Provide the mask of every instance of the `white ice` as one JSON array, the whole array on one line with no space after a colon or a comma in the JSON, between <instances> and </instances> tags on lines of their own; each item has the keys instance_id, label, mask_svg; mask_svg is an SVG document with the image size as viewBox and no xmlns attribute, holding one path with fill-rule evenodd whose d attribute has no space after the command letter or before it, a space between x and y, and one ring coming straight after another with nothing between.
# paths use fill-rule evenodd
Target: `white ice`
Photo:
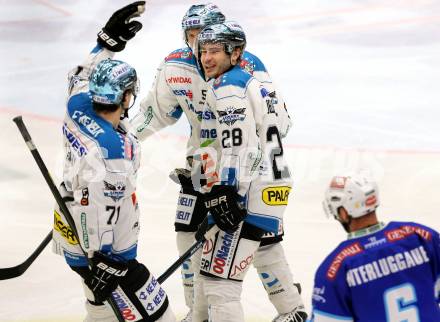
<instances>
[{"instance_id":1,"label":"white ice","mask_svg":"<svg viewBox=\"0 0 440 322\"><path fill-rule=\"evenodd\" d=\"M382 204L378 213L383 221L406 220L421 222L439 230L440 140L439 113L440 55L440 4L438 0L303 0L241 1L224 0L216 2L229 18L241 23L248 35L248 50L256 54L265 62L285 99L295 124L284 145L294 175L295 183L285 218L286 237L283 243L296 280L302 283L304 299L309 310L314 273L320 262L345 236L339 225L332 219L326 218L321 208L323 193L331 176L341 170L369 168L380 184ZM57 182L60 178L62 153L60 124L64 111L67 71L81 61L94 45L96 33L113 11L129 1L20 0L14 1L0 0L0 125L2 129L0 167L0 267L13 266L23 261L51 229L53 198L11 119L22 114L38 148ZM178 188L167 177L170 170L183 165L185 138L190 130L185 120L143 144L143 166L139 181L142 216L139 257L156 275L160 275L177 257L173 228L173 218ZM22 277L0 282L0 321L80 321L84 315L82 291L77 276L47 248ZM142 19L145 28L118 57L135 65L141 77L142 97L147 92L158 64L171 50L182 47L180 20L187 7L197 2L172 0L166 1L151 0ZM276 314L252 268L244 282L243 303L248 321L270 321ZM186 313L179 276L177 271L164 285L174 310L180 317Z\"/></svg>"}]
</instances>

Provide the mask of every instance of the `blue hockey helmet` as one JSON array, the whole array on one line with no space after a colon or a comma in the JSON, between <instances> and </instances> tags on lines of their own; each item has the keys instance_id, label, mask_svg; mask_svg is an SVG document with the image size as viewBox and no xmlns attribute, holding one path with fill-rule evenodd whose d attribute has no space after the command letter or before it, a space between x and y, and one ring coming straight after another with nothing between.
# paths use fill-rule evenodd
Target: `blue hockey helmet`
<instances>
[{"instance_id":1,"label":"blue hockey helmet","mask_svg":"<svg viewBox=\"0 0 440 322\"><path fill-rule=\"evenodd\" d=\"M232 21L228 21L223 23L211 25L204 28L200 33L198 37L198 47L200 51L202 45L206 43L218 43L223 44L226 53L231 54L236 47L240 47L244 50L246 43L246 37L244 32L241 26L237 23Z\"/></svg>"},{"instance_id":2,"label":"blue hockey helmet","mask_svg":"<svg viewBox=\"0 0 440 322\"><path fill-rule=\"evenodd\" d=\"M97 103L112 105L120 105L122 102L124 93L128 90L130 90L135 98L137 96L139 89L139 84L136 71L133 67L126 63L118 60L107 59L102 61L96 66L91 75L89 81L89 90L92 96L92 100Z\"/></svg>"},{"instance_id":3,"label":"blue hockey helmet","mask_svg":"<svg viewBox=\"0 0 440 322\"><path fill-rule=\"evenodd\" d=\"M221 23L225 21L225 16L215 4L209 3L208 4L192 5L188 10L184 16L182 20L182 25L183 37L186 43L187 39L186 31L190 29L202 29L209 25Z\"/></svg>"}]
</instances>

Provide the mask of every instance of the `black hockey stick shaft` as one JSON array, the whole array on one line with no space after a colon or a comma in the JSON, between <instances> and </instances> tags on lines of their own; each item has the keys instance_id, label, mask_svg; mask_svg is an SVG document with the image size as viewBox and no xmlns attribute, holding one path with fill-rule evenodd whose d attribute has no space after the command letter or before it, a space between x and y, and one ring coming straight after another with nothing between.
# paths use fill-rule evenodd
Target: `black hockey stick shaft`
<instances>
[{"instance_id":1,"label":"black hockey stick shaft","mask_svg":"<svg viewBox=\"0 0 440 322\"><path fill-rule=\"evenodd\" d=\"M205 241L215 235L219 230L219 229L215 224L205 233L203 237L198 240L183 254L156 280L161 284L169 277L189 258L198 250L202 247ZM201 227L205 226L202 222ZM207 221L207 218L204 220Z\"/></svg>"},{"instance_id":2,"label":"black hockey stick shaft","mask_svg":"<svg viewBox=\"0 0 440 322\"><path fill-rule=\"evenodd\" d=\"M30 266L41 253L44 249L50 242L52 238L52 229L45 238L31 255L22 263L18 265L12 267L4 268L0 268L0 280L12 279L22 275Z\"/></svg>"},{"instance_id":3,"label":"black hockey stick shaft","mask_svg":"<svg viewBox=\"0 0 440 322\"><path fill-rule=\"evenodd\" d=\"M79 237L78 232L76 228L75 223L67 207L48 170L27 129L23 121L22 116L16 116L13 120L16 124L24 140L36 162L52 193L56 201L73 232L79 243ZM111 296L107 299L112 308L117 318L121 322L126 322L122 315L115 300ZM90 263L90 261L86 253L79 244L85 256Z\"/></svg>"}]
</instances>

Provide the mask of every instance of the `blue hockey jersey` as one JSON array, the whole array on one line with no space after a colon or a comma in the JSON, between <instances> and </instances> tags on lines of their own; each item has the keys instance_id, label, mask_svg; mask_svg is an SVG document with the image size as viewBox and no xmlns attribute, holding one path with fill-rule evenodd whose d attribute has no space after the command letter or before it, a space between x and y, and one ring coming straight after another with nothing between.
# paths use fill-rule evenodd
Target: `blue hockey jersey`
<instances>
[{"instance_id":1,"label":"blue hockey jersey","mask_svg":"<svg viewBox=\"0 0 440 322\"><path fill-rule=\"evenodd\" d=\"M316 272L312 301L313 309L311 321L320 322L353 321L378 322L440 322L439 294L440 290L440 241L439 234L431 228L413 222L391 222L387 225L379 224L350 234L348 240L343 242L325 259Z\"/></svg>"}]
</instances>

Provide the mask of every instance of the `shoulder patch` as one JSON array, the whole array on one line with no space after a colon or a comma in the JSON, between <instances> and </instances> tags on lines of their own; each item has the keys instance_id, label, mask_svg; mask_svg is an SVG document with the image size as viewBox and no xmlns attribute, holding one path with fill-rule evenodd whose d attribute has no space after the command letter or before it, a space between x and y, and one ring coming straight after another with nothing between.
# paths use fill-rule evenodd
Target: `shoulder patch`
<instances>
[{"instance_id":1,"label":"shoulder patch","mask_svg":"<svg viewBox=\"0 0 440 322\"><path fill-rule=\"evenodd\" d=\"M165 59L166 62L170 62L172 61L179 62L183 62L194 65L196 64L195 59L193 53L191 49L187 47L188 48L182 48L174 51L168 55Z\"/></svg>"},{"instance_id":2,"label":"shoulder patch","mask_svg":"<svg viewBox=\"0 0 440 322\"><path fill-rule=\"evenodd\" d=\"M333 280L335 279L340 268L344 260L349 257L354 256L364 251L364 250L359 242L354 243L344 247L338 252L336 254L331 261L331 262L327 270L326 276L329 280Z\"/></svg>"},{"instance_id":3,"label":"shoulder patch","mask_svg":"<svg viewBox=\"0 0 440 322\"><path fill-rule=\"evenodd\" d=\"M249 81L252 77L252 75L246 72L237 65L236 67L218 77L214 82L213 85L214 90L216 90L222 87L230 85L242 88L246 88Z\"/></svg>"},{"instance_id":4,"label":"shoulder patch","mask_svg":"<svg viewBox=\"0 0 440 322\"><path fill-rule=\"evenodd\" d=\"M240 67L244 70L252 75L255 71L258 71L267 72L267 71L264 65L260 59L256 56L246 51L243 54L242 59L240 63Z\"/></svg>"},{"instance_id":5,"label":"shoulder patch","mask_svg":"<svg viewBox=\"0 0 440 322\"><path fill-rule=\"evenodd\" d=\"M432 236L431 232L419 226L415 226L408 224L404 225L401 226L401 227L390 230L385 231L385 237L386 237L388 241L392 242L407 238L408 237L415 234L419 235L421 237L426 240L431 240Z\"/></svg>"}]
</instances>

